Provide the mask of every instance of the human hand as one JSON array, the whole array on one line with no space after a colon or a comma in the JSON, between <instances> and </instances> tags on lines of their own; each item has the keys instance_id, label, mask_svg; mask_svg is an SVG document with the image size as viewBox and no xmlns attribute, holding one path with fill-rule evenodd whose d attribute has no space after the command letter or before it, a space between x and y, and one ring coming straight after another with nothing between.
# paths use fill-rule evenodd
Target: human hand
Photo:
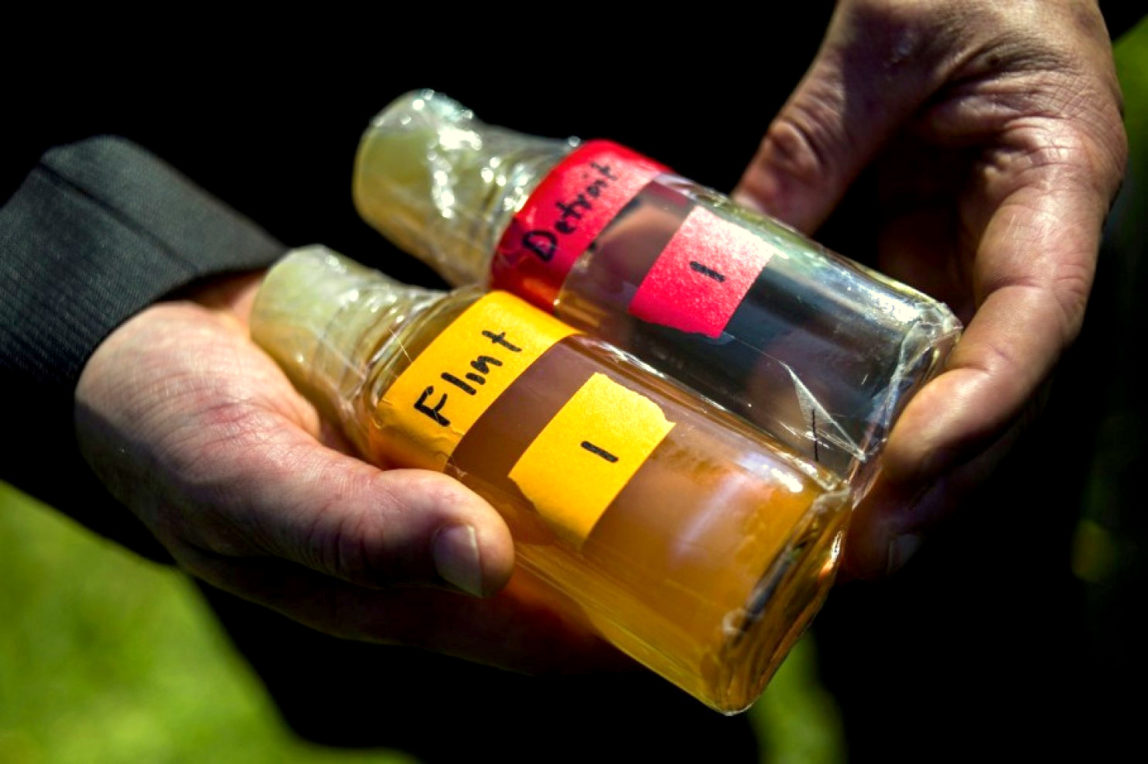
<instances>
[{"instance_id":1,"label":"human hand","mask_svg":"<svg viewBox=\"0 0 1148 764\"><path fill-rule=\"evenodd\" d=\"M213 585L276 610L317 629L347 638L408 644L524 671L576 670L619 663L619 654L545 598L529 580L512 574L514 545L503 519L482 499L446 475L420 470L380 470L349 455L349 445L321 419L270 358L248 339L247 320L258 277L244 277L218 282L182 300L160 303L131 318L100 345L85 367L76 391L76 423L82 453L111 492L142 519L183 568Z\"/></svg>"},{"instance_id":2,"label":"human hand","mask_svg":"<svg viewBox=\"0 0 1148 764\"><path fill-rule=\"evenodd\" d=\"M1077 336L1092 282L1103 220L1123 174L1126 152L1119 93L1107 34L1096 3L1086 0L999 3L992 0L840 0L815 62L771 126L735 192L736 199L810 232L825 219L860 172L871 164L877 174L882 220L877 248L879 269L949 303L968 326L942 373L915 395L896 424L885 448L882 474L870 496L858 507L845 551L846 570L868 577L897 568L917 545L919 533L949 512L997 464L1062 351Z\"/></svg>"}]
</instances>

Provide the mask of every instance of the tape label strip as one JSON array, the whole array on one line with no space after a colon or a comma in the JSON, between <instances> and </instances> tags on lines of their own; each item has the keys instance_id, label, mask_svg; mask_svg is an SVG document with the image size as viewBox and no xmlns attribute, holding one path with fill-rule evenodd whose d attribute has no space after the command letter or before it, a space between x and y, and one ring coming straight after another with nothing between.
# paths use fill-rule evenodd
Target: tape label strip
<instances>
[{"instance_id":1,"label":"tape label strip","mask_svg":"<svg viewBox=\"0 0 1148 764\"><path fill-rule=\"evenodd\" d=\"M740 304L772 256L772 248L763 240L741 226L726 220L702 207L695 207L688 215L639 285L629 306L629 313L642 320L715 339L720 337Z\"/></svg>"},{"instance_id":2,"label":"tape label strip","mask_svg":"<svg viewBox=\"0 0 1148 764\"><path fill-rule=\"evenodd\" d=\"M515 216L500 240L492 265L492 287L514 292L541 308L551 311L560 287L575 262L603 230L645 185L668 168L613 142L599 140L585 143L569 155L550 172Z\"/></svg>"},{"instance_id":3,"label":"tape label strip","mask_svg":"<svg viewBox=\"0 0 1148 764\"><path fill-rule=\"evenodd\" d=\"M477 300L426 347L385 393L378 407L389 437L400 441L391 445L406 465L442 470L463 436L510 385L552 345L576 331L505 292L493 292Z\"/></svg>"},{"instance_id":4,"label":"tape label strip","mask_svg":"<svg viewBox=\"0 0 1148 764\"><path fill-rule=\"evenodd\" d=\"M562 407L520 456L508 475L558 535L576 547L580 547L610 504L675 425L653 401L599 373L594 373Z\"/></svg>"},{"instance_id":5,"label":"tape label strip","mask_svg":"<svg viewBox=\"0 0 1148 764\"><path fill-rule=\"evenodd\" d=\"M631 202L659 207L653 196L669 193L692 207L648 271L634 275L640 281L629 302L615 306L644 321L717 340L774 252L769 245L748 230L699 205L674 183L693 185L681 179L674 180L668 168L610 141L590 141L572 152L547 175L504 231L491 265L491 286L510 291L550 313L575 265L605 232L611 231ZM611 263L605 252L598 252L588 268L600 270L607 281L617 276L625 263ZM656 242L663 232L651 228L650 235ZM613 257L629 257L616 251Z\"/></svg>"}]
</instances>

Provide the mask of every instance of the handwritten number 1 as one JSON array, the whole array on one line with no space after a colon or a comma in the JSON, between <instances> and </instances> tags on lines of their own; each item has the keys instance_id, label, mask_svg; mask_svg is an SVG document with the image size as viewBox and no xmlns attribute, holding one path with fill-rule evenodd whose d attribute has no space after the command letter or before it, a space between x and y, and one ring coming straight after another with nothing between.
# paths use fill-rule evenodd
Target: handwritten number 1
<instances>
[{"instance_id":1,"label":"handwritten number 1","mask_svg":"<svg viewBox=\"0 0 1148 764\"><path fill-rule=\"evenodd\" d=\"M690 261L689 265L692 270L699 273L720 283L725 282L725 276L719 272L699 263L695 261Z\"/></svg>"},{"instance_id":2,"label":"handwritten number 1","mask_svg":"<svg viewBox=\"0 0 1148 764\"><path fill-rule=\"evenodd\" d=\"M588 441L582 441L580 445L584 449L599 456L607 461L607 462L614 463L618 461L618 457Z\"/></svg>"}]
</instances>

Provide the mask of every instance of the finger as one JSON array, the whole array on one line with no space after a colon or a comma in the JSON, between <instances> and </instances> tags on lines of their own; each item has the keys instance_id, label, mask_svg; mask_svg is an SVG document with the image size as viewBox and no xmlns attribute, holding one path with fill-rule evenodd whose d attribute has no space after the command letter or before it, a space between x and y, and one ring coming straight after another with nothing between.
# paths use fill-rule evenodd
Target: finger
<instances>
[{"instance_id":1,"label":"finger","mask_svg":"<svg viewBox=\"0 0 1148 764\"><path fill-rule=\"evenodd\" d=\"M942 373L911 400L891 433L884 460L887 477L898 482L926 482L954 464L970 459L1014 419L1079 331L1092 282L1102 223L1107 209L1109 190L1095 187L1089 173L1067 170L1061 162L1017 174L988 172L981 197L989 201L973 268L974 293L980 304ZM975 231L980 221L970 220Z\"/></svg>"},{"instance_id":2,"label":"finger","mask_svg":"<svg viewBox=\"0 0 1148 764\"><path fill-rule=\"evenodd\" d=\"M575 673L593 670L631 670L634 664L593 632L554 593L544 594L535 580L519 570L503 590L488 599L479 600L453 592L396 586L385 590L362 588L283 561L239 559L203 555L181 561L211 585L272 609L317 630L346 639L409 645L527 673Z\"/></svg>"},{"instance_id":3,"label":"finger","mask_svg":"<svg viewBox=\"0 0 1148 764\"><path fill-rule=\"evenodd\" d=\"M1034 410L1038 389L1080 327L1093 274L1102 223L1112 188L1089 180L1092 174L1067 168L1063 162L1035 163L1035 169L1017 173L988 172L976 198L983 200L983 223L974 211L967 216L970 229L983 228L973 265L974 290L981 303L942 374L925 386L910 402L895 425L884 453L881 480L856 513L846 564L855 575L869 576L886 573L905 561L922 532L942 519L964 496L991 473L1024 423L1024 412ZM1066 145L1045 137L1037 142L1046 147ZM1078 164L1090 152L1075 151Z\"/></svg>"},{"instance_id":4,"label":"finger","mask_svg":"<svg viewBox=\"0 0 1148 764\"><path fill-rule=\"evenodd\" d=\"M279 557L316 572L362 586L378 587L399 584L449 584L472 595L487 596L505 585L513 566L513 543L504 521L486 502L457 481L439 473L422 470L380 470L367 463L319 444L310 434L280 419L254 414L242 429L210 452L211 465L200 465L199 473L213 475L210 491L196 490L203 511L216 513L215 529L238 525L231 534L216 533L200 543L207 551L234 556L264 554Z\"/></svg>"},{"instance_id":5,"label":"finger","mask_svg":"<svg viewBox=\"0 0 1148 764\"><path fill-rule=\"evenodd\" d=\"M928 482L912 483L891 481L879 475L872 489L854 511L843 553L842 568L844 577L869 579L891 574L902 568L916 552L930 531L946 517L967 502L997 470L1029 423L1028 419L1023 417L1006 430L994 443L971 460ZM1041 406L1035 405L1029 408L1035 413Z\"/></svg>"},{"instance_id":6,"label":"finger","mask_svg":"<svg viewBox=\"0 0 1148 764\"><path fill-rule=\"evenodd\" d=\"M732 195L739 203L778 218L808 233L825 219L863 167L870 163L893 133L941 83L942 52L936 42L938 34L928 35L913 8L880 9L876 5L841 3L834 15L825 39L810 69L769 127L758 150Z\"/></svg>"},{"instance_id":7,"label":"finger","mask_svg":"<svg viewBox=\"0 0 1148 764\"><path fill-rule=\"evenodd\" d=\"M504 521L483 499L443 474L411 470L384 471L320 443L321 428L316 413L292 388L285 375L234 324L191 304L173 303L150 308L121 327L92 357L77 388L77 431L89 460L122 499L136 510L174 554L187 545L228 556L276 556L333 577L369 587L400 583L449 584L474 595L488 595L505 584L513 565L513 545Z\"/></svg>"}]
</instances>

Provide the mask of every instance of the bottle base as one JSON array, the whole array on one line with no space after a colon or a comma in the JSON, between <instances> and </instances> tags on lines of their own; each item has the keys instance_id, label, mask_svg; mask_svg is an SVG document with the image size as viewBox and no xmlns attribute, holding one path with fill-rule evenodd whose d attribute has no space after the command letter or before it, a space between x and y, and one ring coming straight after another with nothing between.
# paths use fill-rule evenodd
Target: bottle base
<instances>
[{"instance_id":1,"label":"bottle base","mask_svg":"<svg viewBox=\"0 0 1148 764\"><path fill-rule=\"evenodd\" d=\"M768 682L822 605L835 578L849 516L842 504L849 500L846 493L824 495L796 528L781 552L760 578L744 608L730 613L723 624L727 637L719 661L722 668L713 697L702 697L703 702L723 714L734 715L747 710L764 690Z\"/></svg>"}]
</instances>

